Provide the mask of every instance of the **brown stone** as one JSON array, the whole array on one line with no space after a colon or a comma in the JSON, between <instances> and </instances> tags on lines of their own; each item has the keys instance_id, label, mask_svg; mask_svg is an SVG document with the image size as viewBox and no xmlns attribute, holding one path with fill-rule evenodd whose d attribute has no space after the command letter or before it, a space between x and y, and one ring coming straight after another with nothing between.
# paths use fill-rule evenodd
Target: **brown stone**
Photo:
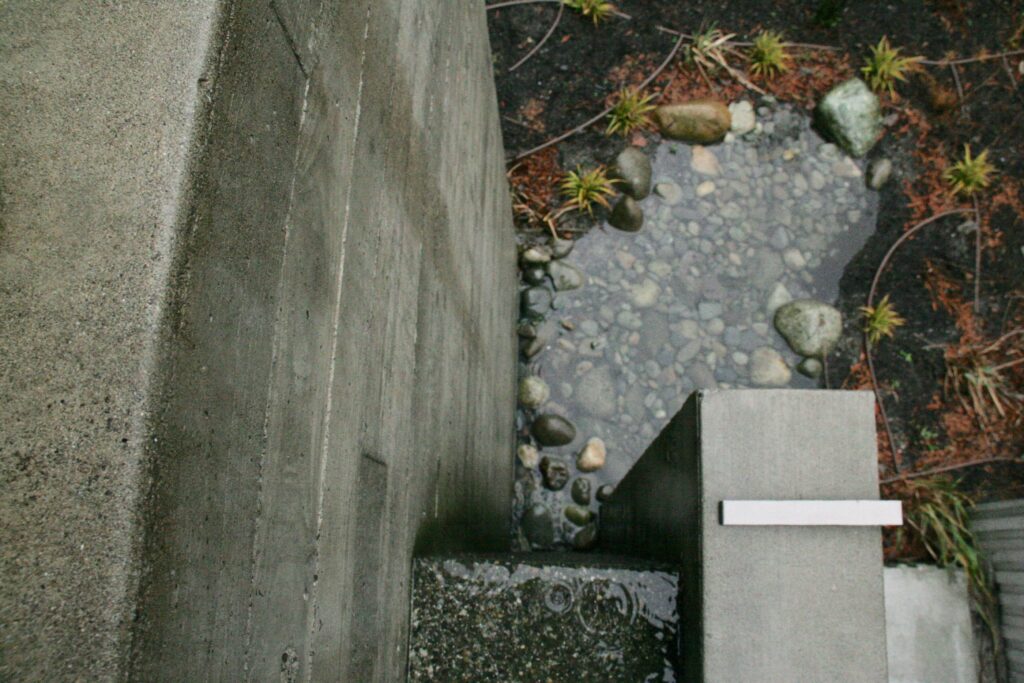
<instances>
[{"instance_id":1,"label":"brown stone","mask_svg":"<svg viewBox=\"0 0 1024 683\"><path fill-rule=\"evenodd\" d=\"M720 101L708 99L701 99L683 103L659 106L654 112L654 118L663 136L693 144L708 144L720 141L731 128L731 115L726 105Z\"/></svg>"}]
</instances>

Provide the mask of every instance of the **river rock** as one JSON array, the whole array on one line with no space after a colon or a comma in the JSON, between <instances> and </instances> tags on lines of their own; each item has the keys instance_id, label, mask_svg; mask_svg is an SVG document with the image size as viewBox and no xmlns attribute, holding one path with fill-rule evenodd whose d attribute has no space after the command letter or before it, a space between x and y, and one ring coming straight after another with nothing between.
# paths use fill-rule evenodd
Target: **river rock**
<instances>
[{"instance_id":1,"label":"river rock","mask_svg":"<svg viewBox=\"0 0 1024 683\"><path fill-rule=\"evenodd\" d=\"M655 192L663 201L666 205L673 206L679 204L683 198L683 192L681 187L676 183L672 181L667 181L656 184L655 188Z\"/></svg>"},{"instance_id":2,"label":"river rock","mask_svg":"<svg viewBox=\"0 0 1024 683\"><path fill-rule=\"evenodd\" d=\"M766 310L768 317L772 317L780 307L792 301L792 296L784 284L780 282L774 285L770 291L766 304Z\"/></svg>"},{"instance_id":3,"label":"river rock","mask_svg":"<svg viewBox=\"0 0 1024 683\"><path fill-rule=\"evenodd\" d=\"M684 103L658 106L653 113L653 118L663 136L693 144L710 144L720 141L731 128L731 116L727 107L720 101L709 99L699 99Z\"/></svg>"},{"instance_id":4,"label":"river rock","mask_svg":"<svg viewBox=\"0 0 1024 683\"><path fill-rule=\"evenodd\" d=\"M530 444L520 444L517 449L517 457L524 468L531 469L537 467L539 460L539 452L536 447Z\"/></svg>"},{"instance_id":5,"label":"river rock","mask_svg":"<svg viewBox=\"0 0 1024 683\"><path fill-rule=\"evenodd\" d=\"M546 276L546 272L543 267L536 265L529 265L523 269L523 279L529 284L534 286L543 284Z\"/></svg>"},{"instance_id":6,"label":"river rock","mask_svg":"<svg viewBox=\"0 0 1024 683\"><path fill-rule=\"evenodd\" d=\"M573 480L571 487L571 497L578 505L589 505L591 498L591 484L590 480L584 477L579 477Z\"/></svg>"},{"instance_id":7,"label":"river rock","mask_svg":"<svg viewBox=\"0 0 1024 683\"><path fill-rule=\"evenodd\" d=\"M692 147L691 168L696 172L705 175L718 176L721 172L721 166L717 158L713 152L704 146L698 145Z\"/></svg>"},{"instance_id":8,"label":"river rock","mask_svg":"<svg viewBox=\"0 0 1024 683\"><path fill-rule=\"evenodd\" d=\"M616 228L628 232L636 232L640 230L643 224L644 216L643 211L638 203L631 197L627 195L623 195L615 205L608 220L609 224Z\"/></svg>"},{"instance_id":9,"label":"river rock","mask_svg":"<svg viewBox=\"0 0 1024 683\"><path fill-rule=\"evenodd\" d=\"M581 408L595 417L605 419L612 417L616 411L616 396L614 383L607 367L600 367L586 374L579 383L575 390L574 395Z\"/></svg>"},{"instance_id":10,"label":"river rock","mask_svg":"<svg viewBox=\"0 0 1024 683\"><path fill-rule=\"evenodd\" d=\"M576 436L575 426L568 420L558 415L548 413L540 416L532 423L531 431L538 442L545 446L561 446L572 442Z\"/></svg>"},{"instance_id":11,"label":"river rock","mask_svg":"<svg viewBox=\"0 0 1024 683\"><path fill-rule=\"evenodd\" d=\"M867 178L868 186L872 189L877 191L888 181L891 176L893 168L892 162L887 158L881 158L874 161L870 167Z\"/></svg>"},{"instance_id":12,"label":"river rock","mask_svg":"<svg viewBox=\"0 0 1024 683\"><path fill-rule=\"evenodd\" d=\"M821 128L852 156L862 157L872 148L882 131L881 110L878 98L863 81L857 78L852 78L832 88L818 105L817 116Z\"/></svg>"},{"instance_id":13,"label":"river rock","mask_svg":"<svg viewBox=\"0 0 1024 683\"><path fill-rule=\"evenodd\" d=\"M598 533L597 525L592 522L585 526L573 536L572 541L573 548L579 551L588 550L594 546L596 542Z\"/></svg>"},{"instance_id":14,"label":"river rock","mask_svg":"<svg viewBox=\"0 0 1024 683\"><path fill-rule=\"evenodd\" d=\"M781 306L776 312L774 318L775 327L794 351L802 356L820 358L828 354L838 341L842 333L842 317L840 312L827 304L811 299L800 299Z\"/></svg>"},{"instance_id":15,"label":"river rock","mask_svg":"<svg viewBox=\"0 0 1024 683\"><path fill-rule=\"evenodd\" d=\"M552 254L552 258L557 259L564 258L570 254L575 245L575 241L571 239L554 239L549 246Z\"/></svg>"},{"instance_id":16,"label":"river rock","mask_svg":"<svg viewBox=\"0 0 1024 683\"><path fill-rule=\"evenodd\" d=\"M773 387L787 386L791 378L791 372L780 354L774 349L770 347L760 347L751 354L749 362L750 368L750 376L753 383L760 386Z\"/></svg>"},{"instance_id":17,"label":"river rock","mask_svg":"<svg viewBox=\"0 0 1024 683\"><path fill-rule=\"evenodd\" d=\"M537 319L542 318L548 313L551 308L552 300L552 295L550 291L543 287L536 286L525 289L521 294L521 312L524 317Z\"/></svg>"},{"instance_id":18,"label":"river rock","mask_svg":"<svg viewBox=\"0 0 1024 683\"><path fill-rule=\"evenodd\" d=\"M731 103L728 108L731 116L731 131L737 136L745 134L753 130L756 125L756 120L753 105L748 100L743 100L737 102Z\"/></svg>"},{"instance_id":19,"label":"river rock","mask_svg":"<svg viewBox=\"0 0 1024 683\"><path fill-rule=\"evenodd\" d=\"M619 186L622 191L637 200L642 200L650 194L651 189L652 167L649 158L640 149L631 146L626 148L616 157L614 167L614 174L621 181Z\"/></svg>"},{"instance_id":20,"label":"river rock","mask_svg":"<svg viewBox=\"0 0 1024 683\"><path fill-rule=\"evenodd\" d=\"M605 502L610 499L614 491L614 485L606 484L601 486L597 489L596 496L597 500L601 502Z\"/></svg>"},{"instance_id":21,"label":"river rock","mask_svg":"<svg viewBox=\"0 0 1024 683\"><path fill-rule=\"evenodd\" d=\"M550 393L549 387L545 381L539 377L532 376L522 378L519 385L519 401L522 406L529 409L534 409L538 407L548 400Z\"/></svg>"},{"instance_id":22,"label":"river rock","mask_svg":"<svg viewBox=\"0 0 1024 683\"><path fill-rule=\"evenodd\" d=\"M567 519L577 526L583 527L591 521L592 514L590 510L585 507L577 505L570 505L565 508L564 513Z\"/></svg>"},{"instance_id":23,"label":"river rock","mask_svg":"<svg viewBox=\"0 0 1024 683\"><path fill-rule=\"evenodd\" d=\"M797 366L797 370L803 375L812 379L816 379L820 377L823 371L823 365L821 361L816 358L804 358Z\"/></svg>"},{"instance_id":24,"label":"river rock","mask_svg":"<svg viewBox=\"0 0 1024 683\"><path fill-rule=\"evenodd\" d=\"M585 284L585 275L576 267L563 261L552 261L548 266L548 273L551 277L556 291L564 291L576 289Z\"/></svg>"},{"instance_id":25,"label":"river rock","mask_svg":"<svg viewBox=\"0 0 1024 683\"><path fill-rule=\"evenodd\" d=\"M533 547L539 549L548 548L553 545L555 536L554 523L549 509L544 505L538 503L529 508L522 517L522 529L527 539Z\"/></svg>"},{"instance_id":26,"label":"river rock","mask_svg":"<svg viewBox=\"0 0 1024 683\"><path fill-rule=\"evenodd\" d=\"M522 253L521 258L522 262L526 264L542 264L551 261L551 252L547 247L541 246L534 246L527 249Z\"/></svg>"},{"instance_id":27,"label":"river rock","mask_svg":"<svg viewBox=\"0 0 1024 683\"><path fill-rule=\"evenodd\" d=\"M557 491L563 489L567 483L570 477L568 466L562 461L546 456L540 460L540 469L543 476L545 486L550 489Z\"/></svg>"},{"instance_id":28,"label":"river rock","mask_svg":"<svg viewBox=\"0 0 1024 683\"><path fill-rule=\"evenodd\" d=\"M597 471L604 467L606 460L606 448L604 442L600 438L594 437L588 440L585 446L580 452L577 457L577 468L581 471L586 472Z\"/></svg>"}]
</instances>

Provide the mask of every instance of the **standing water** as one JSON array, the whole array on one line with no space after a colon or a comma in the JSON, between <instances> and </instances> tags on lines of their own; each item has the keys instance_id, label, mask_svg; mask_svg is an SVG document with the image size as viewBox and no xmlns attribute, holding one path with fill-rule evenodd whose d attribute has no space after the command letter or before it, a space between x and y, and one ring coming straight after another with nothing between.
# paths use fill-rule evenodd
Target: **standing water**
<instances>
[{"instance_id":1,"label":"standing water","mask_svg":"<svg viewBox=\"0 0 1024 683\"><path fill-rule=\"evenodd\" d=\"M818 383L795 370L801 361L771 324L776 308L796 298L834 302L843 270L874 229L878 198L865 187L862 167L813 131L805 114L785 106L762 107L756 129L709 148L665 141L651 152L654 192L641 203L646 218L640 232L626 233L607 227L582 236L569 256L549 264L546 280L524 295L524 315L535 317L526 330L519 376L540 378L543 403L533 409L519 408L520 444L539 447L539 458L528 448L517 464L516 510L518 546L544 547L572 542L578 549L591 545L596 535L599 498L619 481L695 389L757 386L810 387ZM571 441L559 446L539 446L535 421L543 414L565 417L576 431L555 420L555 431ZM577 454L595 437L604 442L607 462L597 471L583 472L577 466ZM812 377L819 370L813 362L800 367ZM549 311L545 296L539 287L554 291Z\"/></svg>"}]
</instances>

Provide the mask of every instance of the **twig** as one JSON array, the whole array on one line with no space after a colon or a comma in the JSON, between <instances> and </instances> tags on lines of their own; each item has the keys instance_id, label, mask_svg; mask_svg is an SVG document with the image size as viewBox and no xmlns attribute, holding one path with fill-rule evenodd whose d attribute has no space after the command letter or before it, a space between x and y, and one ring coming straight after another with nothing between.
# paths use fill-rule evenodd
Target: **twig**
<instances>
[{"instance_id":1,"label":"twig","mask_svg":"<svg viewBox=\"0 0 1024 683\"><path fill-rule=\"evenodd\" d=\"M973 308L975 313L980 313L980 295L982 256L982 225L977 196L973 196L973 208L975 216L975 252L974 285L974 304Z\"/></svg>"},{"instance_id":2,"label":"twig","mask_svg":"<svg viewBox=\"0 0 1024 683\"><path fill-rule=\"evenodd\" d=\"M966 116L966 108L964 102L964 93L956 65L950 64L949 66L951 71L958 96L958 101L960 105L961 115Z\"/></svg>"},{"instance_id":3,"label":"twig","mask_svg":"<svg viewBox=\"0 0 1024 683\"><path fill-rule=\"evenodd\" d=\"M949 465L911 473L902 474L898 476L885 478L880 480L880 484L888 484L909 479L918 478L961 469L1004 462L1020 464L1024 464L1024 459L1001 456L999 457L981 459L964 463Z\"/></svg>"},{"instance_id":4,"label":"twig","mask_svg":"<svg viewBox=\"0 0 1024 683\"><path fill-rule=\"evenodd\" d=\"M559 8L555 18L549 29L540 41L523 57L507 70L510 73L514 71L527 61L546 43L558 26L563 15L565 4L559 2Z\"/></svg>"},{"instance_id":5,"label":"twig","mask_svg":"<svg viewBox=\"0 0 1024 683\"><path fill-rule=\"evenodd\" d=\"M1021 94L1016 77L1013 72L1005 55L1001 55L1001 59L1003 68L1011 82L1013 91L1023 106L1024 104L1024 95Z\"/></svg>"},{"instance_id":6,"label":"twig","mask_svg":"<svg viewBox=\"0 0 1024 683\"><path fill-rule=\"evenodd\" d=\"M958 208L939 213L913 226L901 235L885 254L873 278L866 303L866 307L872 307L879 281L882 274L896 250L913 235L926 226L942 218L951 215L969 212L973 209L963 208ZM863 345L873 391L882 419L893 455L894 467L898 473L902 473L902 463L879 387L867 332L863 332Z\"/></svg>"},{"instance_id":7,"label":"twig","mask_svg":"<svg viewBox=\"0 0 1024 683\"><path fill-rule=\"evenodd\" d=\"M550 146L558 143L584 130L609 114L615 106L614 104L603 110L595 116L576 127L531 149L517 155L511 160L513 163L529 156ZM638 86L637 90L642 92L673 60L682 44L684 38L680 37L669 54L661 64Z\"/></svg>"},{"instance_id":8,"label":"twig","mask_svg":"<svg viewBox=\"0 0 1024 683\"><path fill-rule=\"evenodd\" d=\"M562 4L563 0L505 0L505 1L492 4L485 6L485 10L492 10L505 7L529 4L538 3L557 3Z\"/></svg>"},{"instance_id":9,"label":"twig","mask_svg":"<svg viewBox=\"0 0 1024 683\"><path fill-rule=\"evenodd\" d=\"M953 60L944 59L942 60L937 60L919 59L918 63L927 65L938 66L943 66L979 62L1002 58L1009 56L1024 54L1024 50L1012 50L993 54Z\"/></svg>"}]
</instances>

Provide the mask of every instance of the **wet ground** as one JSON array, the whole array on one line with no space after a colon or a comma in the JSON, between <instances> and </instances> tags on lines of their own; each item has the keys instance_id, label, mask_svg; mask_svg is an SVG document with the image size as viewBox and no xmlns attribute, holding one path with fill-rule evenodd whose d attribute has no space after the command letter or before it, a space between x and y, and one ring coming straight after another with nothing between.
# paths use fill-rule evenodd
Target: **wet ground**
<instances>
[{"instance_id":1,"label":"wet ground","mask_svg":"<svg viewBox=\"0 0 1024 683\"><path fill-rule=\"evenodd\" d=\"M756 129L708 148L669 142L644 150L653 162L654 193L642 203L646 222L637 234L606 227L584 235L558 267L572 266L584 275L552 278L543 286L556 289L553 307L537 330L539 340L528 343L519 374L540 377L550 388L550 398L534 411L520 411L522 441L532 441L526 429L538 414L551 413L565 417L577 427L574 440L560 447L541 447L539 455L568 469L570 481L556 491L537 468L518 463L517 514L540 503L550 511L557 541L567 542L583 526L566 517L567 506L583 506L596 515L600 504L596 496L574 496L574 486L592 491L619 481L694 389L763 386L817 387L818 381L798 373L799 359L772 326L773 310L792 299L811 298L832 303L844 268L874 229L878 196L865 185L864 168L815 134L805 113L769 101L758 106ZM575 455L593 436L604 440L607 465L587 474L576 468ZM580 288L558 291L559 286L572 285L583 282Z\"/></svg>"},{"instance_id":2,"label":"wet ground","mask_svg":"<svg viewBox=\"0 0 1024 683\"><path fill-rule=\"evenodd\" d=\"M492 558L428 558L415 561L409 681L675 681L678 575L659 567L617 563L604 558L602 563L587 555L587 566L574 566L571 555L548 556L533 553L522 561Z\"/></svg>"}]
</instances>

